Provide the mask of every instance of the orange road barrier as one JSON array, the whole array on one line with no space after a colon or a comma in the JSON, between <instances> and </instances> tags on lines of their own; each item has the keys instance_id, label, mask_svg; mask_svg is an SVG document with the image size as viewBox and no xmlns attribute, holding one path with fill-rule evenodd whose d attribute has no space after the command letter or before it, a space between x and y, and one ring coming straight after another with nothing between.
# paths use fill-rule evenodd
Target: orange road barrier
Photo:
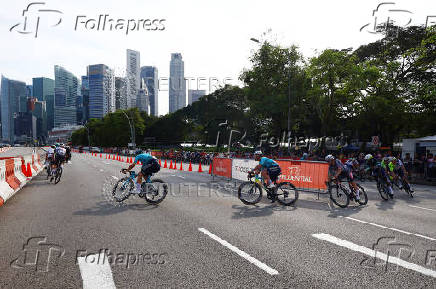
<instances>
[{"instance_id":1,"label":"orange road barrier","mask_svg":"<svg viewBox=\"0 0 436 289\"><path fill-rule=\"evenodd\" d=\"M177 163L176 159L173 167L174 170L177 170Z\"/></svg>"},{"instance_id":2,"label":"orange road barrier","mask_svg":"<svg viewBox=\"0 0 436 289\"><path fill-rule=\"evenodd\" d=\"M212 166L210 163L209 168L209 172L207 173L211 175L212 173Z\"/></svg>"},{"instance_id":3,"label":"orange road barrier","mask_svg":"<svg viewBox=\"0 0 436 289\"><path fill-rule=\"evenodd\" d=\"M167 160L165 158L164 167L165 168L167 168Z\"/></svg>"},{"instance_id":4,"label":"orange road barrier","mask_svg":"<svg viewBox=\"0 0 436 289\"><path fill-rule=\"evenodd\" d=\"M172 159L171 161L170 159L170 164L169 169L173 169Z\"/></svg>"},{"instance_id":5,"label":"orange road barrier","mask_svg":"<svg viewBox=\"0 0 436 289\"><path fill-rule=\"evenodd\" d=\"M161 161L161 159L159 159L159 165L162 166Z\"/></svg>"},{"instance_id":6,"label":"orange road barrier","mask_svg":"<svg viewBox=\"0 0 436 289\"><path fill-rule=\"evenodd\" d=\"M190 160L188 171L192 171L192 165Z\"/></svg>"},{"instance_id":7,"label":"orange road barrier","mask_svg":"<svg viewBox=\"0 0 436 289\"><path fill-rule=\"evenodd\" d=\"M182 171L183 171L183 167L182 164L184 163L180 162L180 166L179 170Z\"/></svg>"}]
</instances>

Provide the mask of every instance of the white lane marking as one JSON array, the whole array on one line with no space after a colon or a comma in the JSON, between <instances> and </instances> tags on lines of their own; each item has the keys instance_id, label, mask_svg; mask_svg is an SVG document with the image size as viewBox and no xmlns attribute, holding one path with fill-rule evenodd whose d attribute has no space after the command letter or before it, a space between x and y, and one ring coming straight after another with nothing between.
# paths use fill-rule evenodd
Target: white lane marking
<instances>
[{"instance_id":1,"label":"white lane marking","mask_svg":"<svg viewBox=\"0 0 436 289\"><path fill-rule=\"evenodd\" d=\"M388 227L388 229L402 233L409 235L413 234L412 233L398 229L390 227L389 229Z\"/></svg>"},{"instance_id":2,"label":"white lane marking","mask_svg":"<svg viewBox=\"0 0 436 289\"><path fill-rule=\"evenodd\" d=\"M345 218L355 221L366 224L368 222L360 220L353 218L349 217L345 217Z\"/></svg>"},{"instance_id":3,"label":"white lane marking","mask_svg":"<svg viewBox=\"0 0 436 289\"><path fill-rule=\"evenodd\" d=\"M241 250L215 235L207 230L203 228L198 228L198 230L205 234L222 245L229 249L256 266L265 271L269 274L271 275L275 275L279 274L277 270L273 269L265 264L258 260Z\"/></svg>"},{"instance_id":4,"label":"white lane marking","mask_svg":"<svg viewBox=\"0 0 436 289\"><path fill-rule=\"evenodd\" d=\"M102 169L100 169L100 172L104 172L104 170Z\"/></svg>"},{"instance_id":5,"label":"white lane marking","mask_svg":"<svg viewBox=\"0 0 436 289\"><path fill-rule=\"evenodd\" d=\"M387 229L395 231L409 235L413 235L419 237L434 241L436 241L436 239L426 236L417 233L413 233L398 229L381 225L375 223L369 222L364 221L349 217L344 217L345 218L362 223L372 225L380 228ZM339 217L343 217L343 216L337 216Z\"/></svg>"},{"instance_id":6,"label":"white lane marking","mask_svg":"<svg viewBox=\"0 0 436 289\"><path fill-rule=\"evenodd\" d=\"M186 178L184 176L174 175L175 174L169 176L178 177L184 179Z\"/></svg>"},{"instance_id":7,"label":"white lane marking","mask_svg":"<svg viewBox=\"0 0 436 289\"><path fill-rule=\"evenodd\" d=\"M312 236L318 239L326 241L342 247L344 247L354 251L359 252L374 258L377 258L386 262L392 263L407 269L409 269L417 272L431 277L436 278L436 271L434 271L416 264L405 261L399 258L387 255L378 251L375 251L366 247L358 245L346 240L340 239L334 236L323 233L318 234L312 234Z\"/></svg>"},{"instance_id":8,"label":"white lane marking","mask_svg":"<svg viewBox=\"0 0 436 289\"><path fill-rule=\"evenodd\" d=\"M104 162L105 164L110 165L110 163L108 162Z\"/></svg>"},{"instance_id":9,"label":"white lane marking","mask_svg":"<svg viewBox=\"0 0 436 289\"><path fill-rule=\"evenodd\" d=\"M374 223L368 223L374 226L379 227L385 229L389 228L388 227L384 226Z\"/></svg>"},{"instance_id":10,"label":"white lane marking","mask_svg":"<svg viewBox=\"0 0 436 289\"><path fill-rule=\"evenodd\" d=\"M407 205L410 207L417 208L425 210L434 211L436 212L436 210L434 209L433 209L422 207L411 205Z\"/></svg>"},{"instance_id":11,"label":"white lane marking","mask_svg":"<svg viewBox=\"0 0 436 289\"><path fill-rule=\"evenodd\" d=\"M92 254L85 257L78 257L77 260L79 267L83 283L83 288L86 289L104 288L107 289L116 289L112 274L111 268L109 264L108 258L106 254L99 256L99 254ZM100 257L104 257L101 263L100 261Z\"/></svg>"},{"instance_id":12,"label":"white lane marking","mask_svg":"<svg viewBox=\"0 0 436 289\"><path fill-rule=\"evenodd\" d=\"M118 177L114 176L112 176L113 179L118 180Z\"/></svg>"},{"instance_id":13,"label":"white lane marking","mask_svg":"<svg viewBox=\"0 0 436 289\"><path fill-rule=\"evenodd\" d=\"M436 239L426 236L419 234L413 234L416 236L424 238L429 240L436 241Z\"/></svg>"}]
</instances>

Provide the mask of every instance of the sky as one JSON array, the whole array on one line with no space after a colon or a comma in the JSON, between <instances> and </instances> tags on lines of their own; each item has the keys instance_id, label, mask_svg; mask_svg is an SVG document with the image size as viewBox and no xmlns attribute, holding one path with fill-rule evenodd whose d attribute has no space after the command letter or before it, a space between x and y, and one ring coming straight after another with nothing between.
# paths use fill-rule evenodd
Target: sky
<instances>
[{"instance_id":1,"label":"sky","mask_svg":"<svg viewBox=\"0 0 436 289\"><path fill-rule=\"evenodd\" d=\"M114 69L116 76L125 76L126 49L138 50L141 55L141 66L152 65L157 67L161 79L159 95L159 114L166 114L168 110L168 83L170 54L177 52L182 54L185 65L185 77L190 79L189 84L191 89L205 89L208 93L223 83L240 84L238 77L243 70L250 67L249 56L260 46L249 38L262 39L264 33L269 31L267 38L282 46L297 45L305 57L309 58L328 48L355 48L381 38L380 34L371 33L374 21L381 21L389 17L401 26L425 24L429 15L431 21L436 22L436 0L398 1L349 0L311 1L272 0L268 1L248 0L224 0L216 1L194 0L162 0L158 1L144 0L33 0L45 3L33 5L27 13L27 25L25 30L23 11L33 1L15 0L0 0L3 5L0 11L0 75L31 84L33 76L54 78L54 65L60 65L79 77L86 74L86 67L91 64L103 63ZM140 27L126 33L126 27L110 31L108 23L104 31L91 28L100 15L107 15L107 19L113 19L112 23L131 21L129 28ZM139 19L161 20L157 31L146 31ZM388 2L393 4L382 4L373 17L373 12L379 4ZM39 15L38 37L34 32ZM370 24L362 29L365 24Z\"/></svg>"}]
</instances>

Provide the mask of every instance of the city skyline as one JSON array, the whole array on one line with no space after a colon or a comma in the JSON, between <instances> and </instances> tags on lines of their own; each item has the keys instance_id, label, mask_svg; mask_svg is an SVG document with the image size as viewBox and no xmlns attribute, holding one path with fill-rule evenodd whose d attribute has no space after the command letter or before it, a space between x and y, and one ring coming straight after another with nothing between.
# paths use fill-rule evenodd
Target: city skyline
<instances>
[{"instance_id":1,"label":"city skyline","mask_svg":"<svg viewBox=\"0 0 436 289\"><path fill-rule=\"evenodd\" d=\"M380 1L362 1L350 4L346 1L314 2L301 2L277 1L275 5L265 5L260 1L222 1L219 6L194 0L189 9L185 9L183 3L173 1L149 4L139 1L105 1L47 2L46 7L50 9L58 9L62 11L63 23L55 27L50 27L48 22L42 22L38 38L8 31L11 26L22 21L21 12L29 2L19 0L10 3L0 11L0 38L8 40L2 47L3 52L0 56L0 73L11 79L18 79L30 84L32 77L39 76L53 78L52 67L57 64L67 68L75 75L86 75L86 65L94 63L103 63L114 69L116 77L125 73L125 50L129 48L140 52L142 64L158 67L160 76L169 77L168 55L174 52L181 52L186 63L185 75L189 77L209 79L215 77L221 80L228 77L238 84L238 77L242 70L250 66L249 57L252 51L258 48L258 45L250 41L251 37L260 38L265 31L272 30L271 39L282 46L298 45L305 56L309 57L326 48L357 47L381 38L381 34L372 34L359 29L373 19L372 14ZM72 30L76 15L99 16L102 8L113 17L137 18L149 15L167 19L165 31L147 32L143 31L129 34L105 31ZM411 24L425 24L426 16L433 15L436 10L436 2L427 0L418 3L409 1L396 1L395 8L413 11ZM159 114L166 114L168 109L168 90L162 90L159 99ZM301 11L311 12L309 18L306 13ZM252 7L248 14L247 7ZM177 11L184 11L183 15Z\"/></svg>"}]
</instances>

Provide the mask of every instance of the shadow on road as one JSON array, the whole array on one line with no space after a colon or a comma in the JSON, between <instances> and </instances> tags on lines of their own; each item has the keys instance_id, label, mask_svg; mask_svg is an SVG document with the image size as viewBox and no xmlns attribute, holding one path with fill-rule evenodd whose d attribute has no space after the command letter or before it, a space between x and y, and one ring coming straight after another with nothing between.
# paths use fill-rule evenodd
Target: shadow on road
<instances>
[{"instance_id":1,"label":"shadow on road","mask_svg":"<svg viewBox=\"0 0 436 289\"><path fill-rule=\"evenodd\" d=\"M257 205L253 206L239 205L233 205L232 208L236 210L238 210L233 213L232 219L237 219L257 217L262 217L272 215L274 211L293 211L297 208L293 206L284 206L277 204L270 204L266 206L261 206Z\"/></svg>"},{"instance_id":2,"label":"shadow on road","mask_svg":"<svg viewBox=\"0 0 436 289\"><path fill-rule=\"evenodd\" d=\"M101 201L96 203L93 207L77 211L72 214L76 215L99 216L103 216L116 214L121 213L125 211L132 210L139 210L143 211L150 210L157 208L159 206L145 203L141 204L123 204L116 206L106 201Z\"/></svg>"}]
</instances>

